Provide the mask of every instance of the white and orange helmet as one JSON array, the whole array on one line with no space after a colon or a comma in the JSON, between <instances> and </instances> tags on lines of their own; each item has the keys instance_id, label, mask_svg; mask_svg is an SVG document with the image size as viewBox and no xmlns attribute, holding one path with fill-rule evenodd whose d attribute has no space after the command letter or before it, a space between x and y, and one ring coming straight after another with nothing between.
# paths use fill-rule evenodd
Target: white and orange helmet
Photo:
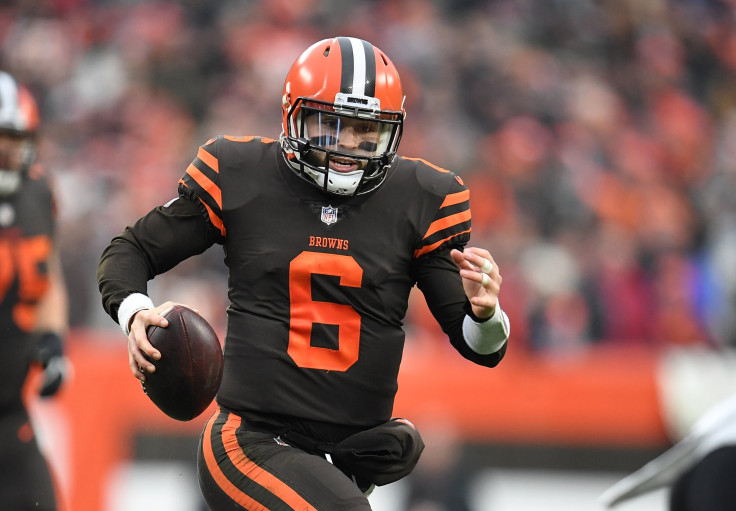
<instances>
[{"instance_id":1,"label":"white and orange helmet","mask_svg":"<svg viewBox=\"0 0 736 511\"><path fill-rule=\"evenodd\" d=\"M350 37L336 37L315 43L298 57L288 72L283 89L282 106L283 120L281 142L287 161L297 174L327 193L346 196L363 194L376 189L383 181L396 155L403 128L405 98L397 70L385 53L367 41ZM329 116L337 125L341 120L358 119L372 131L376 141L358 155L341 149L335 136L309 134L306 125L306 119L311 115ZM339 172L330 168L330 161L345 158L361 161L360 169L349 172Z\"/></svg>"},{"instance_id":2,"label":"white and orange helmet","mask_svg":"<svg viewBox=\"0 0 736 511\"><path fill-rule=\"evenodd\" d=\"M10 149L0 145L0 195L9 195L17 190L23 177L35 158L35 148L37 131L40 123L37 105L30 92L22 86L8 73L0 71L0 135L19 140L12 145L14 154L10 154Z\"/></svg>"}]
</instances>

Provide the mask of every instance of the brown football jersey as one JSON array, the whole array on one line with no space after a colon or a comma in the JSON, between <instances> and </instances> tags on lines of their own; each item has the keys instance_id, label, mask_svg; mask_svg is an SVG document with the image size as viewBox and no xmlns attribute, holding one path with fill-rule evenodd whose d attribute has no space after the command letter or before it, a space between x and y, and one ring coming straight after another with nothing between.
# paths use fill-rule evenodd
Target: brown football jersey
<instances>
[{"instance_id":1,"label":"brown football jersey","mask_svg":"<svg viewBox=\"0 0 736 511\"><path fill-rule=\"evenodd\" d=\"M505 351L480 356L468 348L462 336L462 321L469 308L457 269L449 256L450 248L462 248L470 238L469 192L457 175L417 159L397 158L384 183L371 194L351 197L329 196L296 175L285 162L278 141L255 137L219 137L203 144L179 184L180 199L153 211L111 244L110 252L130 252L131 264L107 264L104 254L100 269L104 305L114 318L120 303L130 292L145 292L146 267L158 274L215 243L222 243L229 272L229 305L223 381L218 396L219 405L238 412L291 417L363 428L387 421L391 415L404 343L403 322L412 286L419 285L435 317L461 355L477 363L494 367ZM141 249L132 251L125 245L137 245ZM135 264L133 257L148 257ZM121 287L120 279L131 284Z\"/></svg>"}]
</instances>

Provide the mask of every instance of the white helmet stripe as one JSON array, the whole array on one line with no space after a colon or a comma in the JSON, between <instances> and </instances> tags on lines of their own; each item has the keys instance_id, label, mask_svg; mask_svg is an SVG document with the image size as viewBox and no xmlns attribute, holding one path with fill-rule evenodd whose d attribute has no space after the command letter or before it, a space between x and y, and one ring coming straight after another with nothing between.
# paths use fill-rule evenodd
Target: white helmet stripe
<instances>
[{"instance_id":1,"label":"white helmet stripe","mask_svg":"<svg viewBox=\"0 0 736 511\"><path fill-rule=\"evenodd\" d=\"M12 129L25 129L25 126L18 126L20 120L17 113L18 105L18 90L15 80L8 74L4 72L0 72L0 126Z\"/></svg>"},{"instance_id":2,"label":"white helmet stripe","mask_svg":"<svg viewBox=\"0 0 736 511\"><path fill-rule=\"evenodd\" d=\"M352 83L352 94L360 96L365 96L366 72L366 58L363 43L357 39L353 38L349 38L353 51L354 62Z\"/></svg>"}]
</instances>

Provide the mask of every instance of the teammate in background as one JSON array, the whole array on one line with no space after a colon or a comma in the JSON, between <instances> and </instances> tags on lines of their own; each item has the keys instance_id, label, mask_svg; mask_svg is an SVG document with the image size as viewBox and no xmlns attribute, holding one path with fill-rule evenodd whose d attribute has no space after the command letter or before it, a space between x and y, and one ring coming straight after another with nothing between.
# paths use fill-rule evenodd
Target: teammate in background
<instances>
[{"instance_id":1,"label":"teammate in background","mask_svg":"<svg viewBox=\"0 0 736 511\"><path fill-rule=\"evenodd\" d=\"M467 360L492 368L504 357L509 330L508 319L498 305L501 277L491 254L483 248L467 247L471 229L469 192L457 175L419 159L396 156L405 117L403 92L396 68L384 52L365 41L344 36L316 42L295 61L286 77L282 99L283 124L280 140L249 136L218 136L203 144L179 183L177 199L155 209L126 229L103 252L97 272L104 307L128 337L129 362L133 375L142 381L162 355L149 344L145 331L149 325L167 326L161 314L172 302L155 305L147 295L147 281L216 243L222 244L229 273L229 300L224 375L217 399L219 410L205 425L198 455L200 489L212 510L237 509L370 510L367 495L374 484L386 484L409 473L424 446L411 422L391 418L404 342L402 324L412 286L417 285L453 347Z\"/></svg>"},{"instance_id":2,"label":"teammate in background","mask_svg":"<svg viewBox=\"0 0 736 511\"><path fill-rule=\"evenodd\" d=\"M67 330L67 297L58 254L54 244L55 212L54 198L42 169L34 160L39 117L35 102L27 89L23 87L9 74L0 71L0 366L0 502L3 509L48 511L57 509L55 488L48 464L39 449L24 401L25 388L34 363L44 368L40 392L42 396L51 396L58 391L65 375L62 340Z\"/></svg>"}]
</instances>

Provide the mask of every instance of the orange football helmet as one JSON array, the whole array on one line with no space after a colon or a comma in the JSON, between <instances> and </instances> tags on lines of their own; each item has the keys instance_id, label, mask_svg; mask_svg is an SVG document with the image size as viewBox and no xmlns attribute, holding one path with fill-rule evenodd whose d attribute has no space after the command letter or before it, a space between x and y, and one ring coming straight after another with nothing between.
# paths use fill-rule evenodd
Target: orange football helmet
<instances>
[{"instance_id":1,"label":"orange football helmet","mask_svg":"<svg viewBox=\"0 0 736 511\"><path fill-rule=\"evenodd\" d=\"M327 193L345 196L364 194L375 189L383 182L391 165L395 159L403 128L405 98L397 70L385 53L367 41L349 37L337 37L316 42L297 58L287 74L283 90L282 103L283 118L281 144L287 161L297 174Z\"/></svg>"},{"instance_id":2,"label":"orange football helmet","mask_svg":"<svg viewBox=\"0 0 736 511\"><path fill-rule=\"evenodd\" d=\"M0 71L0 195L9 195L18 189L25 173L33 162L35 155L36 134L40 123L37 105L30 92L24 87L18 84L10 74Z\"/></svg>"}]
</instances>

